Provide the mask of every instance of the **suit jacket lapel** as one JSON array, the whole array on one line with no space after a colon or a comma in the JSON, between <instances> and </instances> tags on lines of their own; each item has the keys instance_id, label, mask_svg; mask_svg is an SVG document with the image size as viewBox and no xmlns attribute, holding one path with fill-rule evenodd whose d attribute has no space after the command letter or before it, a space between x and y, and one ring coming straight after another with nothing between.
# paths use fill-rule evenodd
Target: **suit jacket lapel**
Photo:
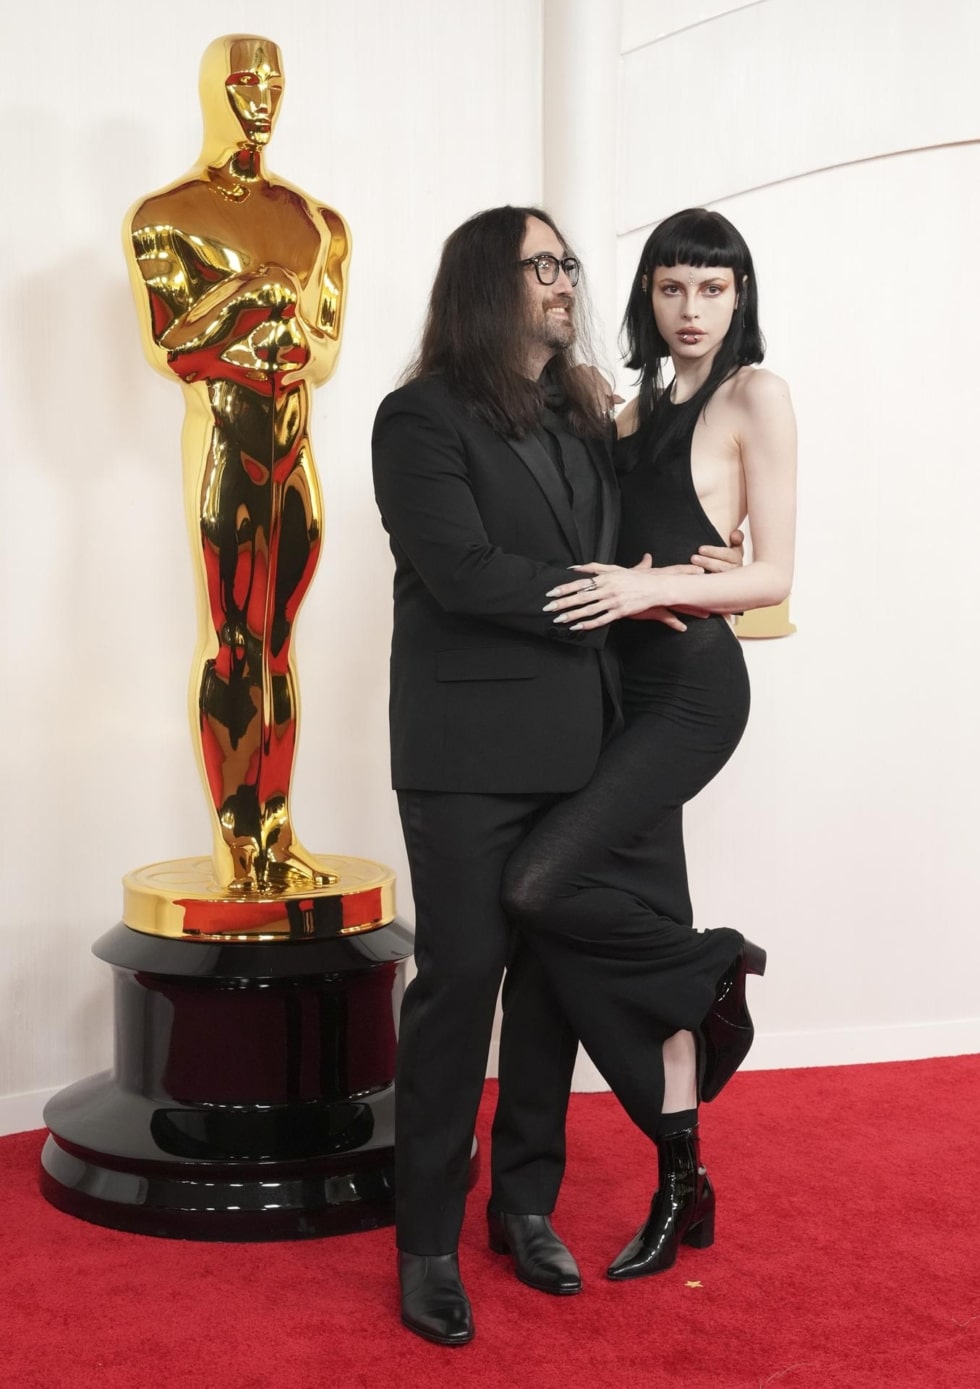
<instances>
[{"instance_id":1,"label":"suit jacket lapel","mask_svg":"<svg viewBox=\"0 0 980 1389\"><path fill-rule=\"evenodd\" d=\"M566 491L556 468L545 448L537 439L529 435L523 439L507 438L506 442L528 468L541 488L554 512L571 550L579 562L584 558L581 539ZM605 517L605 505L602 512Z\"/></svg>"},{"instance_id":2,"label":"suit jacket lapel","mask_svg":"<svg viewBox=\"0 0 980 1389\"><path fill-rule=\"evenodd\" d=\"M610 445L600 440L588 440L588 447L600 481L600 514L595 559L600 562L608 563L614 560L619 524L619 489L614 470Z\"/></svg>"}]
</instances>

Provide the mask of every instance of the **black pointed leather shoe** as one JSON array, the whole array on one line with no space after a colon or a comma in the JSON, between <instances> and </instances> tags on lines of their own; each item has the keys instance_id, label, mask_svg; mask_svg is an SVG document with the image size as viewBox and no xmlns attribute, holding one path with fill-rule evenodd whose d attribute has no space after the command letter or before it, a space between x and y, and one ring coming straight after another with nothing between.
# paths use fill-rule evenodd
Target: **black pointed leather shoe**
<instances>
[{"instance_id":1,"label":"black pointed leather shoe","mask_svg":"<svg viewBox=\"0 0 980 1389\"><path fill-rule=\"evenodd\" d=\"M416 1255L398 1251L398 1270L401 1293L401 1318L404 1325L416 1334L435 1343L448 1346L462 1345L471 1341L475 1334L470 1304L460 1278L457 1253L435 1256Z\"/></svg>"},{"instance_id":2,"label":"black pointed leather shoe","mask_svg":"<svg viewBox=\"0 0 980 1389\"><path fill-rule=\"evenodd\" d=\"M710 1101L716 1097L735 1073L749 1052L754 1038L754 1027L746 1002L746 979L748 974L764 975L766 965L766 951L746 940L737 958L719 981L714 1003L698 1029L701 1050L699 1096L701 1100Z\"/></svg>"},{"instance_id":3,"label":"black pointed leather shoe","mask_svg":"<svg viewBox=\"0 0 980 1389\"><path fill-rule=\"evenodd\" d=\"M557 1295L571 1295L581 1291L582 1283L579 1269L571 1253L555 1233L547 1215L502 1213L487 1209L489 1245L492 1252L510 1255L517 1278L528 1286L541 1291Z\"/></svg>"}]
</instances>

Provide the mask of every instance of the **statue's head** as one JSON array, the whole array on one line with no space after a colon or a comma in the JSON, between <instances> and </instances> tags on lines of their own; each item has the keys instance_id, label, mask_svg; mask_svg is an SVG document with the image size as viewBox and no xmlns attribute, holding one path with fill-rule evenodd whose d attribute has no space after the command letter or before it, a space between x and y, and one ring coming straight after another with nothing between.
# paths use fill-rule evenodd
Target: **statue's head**
<instances>
[{"instance_id":1,"label":"statue's head","mask_svg":"<svg viewBox=\"0 0 980 1389\"><path fill-rule=\"evenodd\" d=\"M225 35L213 41L205 51L201 64L200 85L207 145L264 147L271 137L284 87L280 48L272 41L259 35Z\"/></svg>"}]
</instances>

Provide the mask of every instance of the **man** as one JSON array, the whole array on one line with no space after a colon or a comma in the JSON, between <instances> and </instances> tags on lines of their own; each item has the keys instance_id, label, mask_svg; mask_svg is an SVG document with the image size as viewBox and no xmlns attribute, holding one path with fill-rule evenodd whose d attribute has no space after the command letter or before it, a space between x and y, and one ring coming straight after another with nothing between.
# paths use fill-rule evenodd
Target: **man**
<instances>
[{"instance_id":1,"label":"man","mask_svg":"<svg viewBox=\"0 0 980 1389\"><path fill-rule=\"evenodd\" d=\"M618 508L605 413L597 404L592 375L572 368L579 266L550 217L534 208L501 207L477 214L448 237L435 280L420 352L404 385L381 402L372 439L376 495L395 558L391 693L392 768L410 863L416 911L416 975L402 1006L396 1086L396 1200L402 1320L415 1333L440 1344L463 1345L473 1337L473 1319L456 1260L474 1123L482 1090L497 992L505 968L497 1109L493 1126L488 1224L491 1249L511 1255L518 1278L536 1289L560 1295L578 1292L582 1283L574 1260L549 1224L564 1167L564 1123L577 1044L534 957L515 937L499 905L500 879L507 858L539 815L560 796L584 786L618 717L613 671L596 633L572 633L543 612L547 590L566 580L568 565L613 557Z\"/></svg>"},{"instance_id":2,"label":"man","mask_svg":"<svg viewBox=\"0 0 980 1389\"><path fill-rule=\"evenodd\" d=\"M482 1088L497 993L505 966L499 1102L492 1135L490 1225L493 1246L512 1252L519 1277L546 1292L579 1291L579 1270L549 1225L564 1165L564 1124L576 1043L534 959L513 936L499 905L500 876L507 858L534 819L559 794L583 786L594 768L613 701L600 640L561 631L543 611L546 590L566 577L568 565L613 554L617 506L604 423L587 388L570 371L578 265L549 217L533 209L503 207L479 214L449 236L434 284L422 347L407 384L384 400L378 414L373 442L376 494L396 560L391 678L392 766L409 856L416 907L416 975L403 1002L396 1087L396 1202L403 1319L414 1332L447 1345L471 1340L474 1326L456 1262L474 1122Z\"/></svg>"}]
</instances>

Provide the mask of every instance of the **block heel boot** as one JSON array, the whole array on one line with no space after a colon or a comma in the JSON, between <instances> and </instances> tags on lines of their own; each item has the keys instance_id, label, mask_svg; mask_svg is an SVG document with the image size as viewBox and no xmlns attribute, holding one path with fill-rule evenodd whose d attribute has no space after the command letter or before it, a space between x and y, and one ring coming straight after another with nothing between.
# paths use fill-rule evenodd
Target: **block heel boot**
<instances>
[{"instance_id":1,"label":"block heel boot","mask_svg":"<svg viewBox=\"0 0 980 1389\"><path fill-rule=\"evenodd\" d=\"M702 1101L713 1101L735 1073L746 1057L754 1039L754 1026L746 1004L746 979L749 974L763 976L766 966L766 951L746 940L739 955L719 981L714 1002L698 1030L700 1083L699 1096Z\"/></svg>"},{"instance_id":2,"label":"block heel boot","mask_svg":"<svg viewBox=\"0 0 980 1389\"><path fill-rule=\"evenodd\" d=\"M658 1157L658 1186L652 1201L649 1216L634 1238L607 1269L607 1277L617 1281L643 1277L668 1269L675 1263L679 1246L683 1243L701 1249L709 1247L714 1241L715 1195L705 1168L701 1165L697 1124L690 1128L659 1137L656 1141Z\"/></svg>"}]
</instances>

